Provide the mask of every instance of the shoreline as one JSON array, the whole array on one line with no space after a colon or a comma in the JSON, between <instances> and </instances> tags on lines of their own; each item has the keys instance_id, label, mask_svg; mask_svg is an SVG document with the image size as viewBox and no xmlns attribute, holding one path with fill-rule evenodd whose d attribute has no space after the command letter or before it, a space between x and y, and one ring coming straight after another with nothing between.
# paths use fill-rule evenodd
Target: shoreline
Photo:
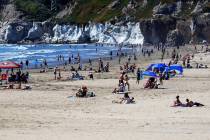
<instances>
[{"instance_id":1,"label":"shoreline","mask_svg":"<svg viewBox=\"0 0 210 140\"><path fill-rule=\"evenodd\" d=\"M69 64L69 60L71 57L71 62L72 64L77 63L77 62L76 58L79 53L81 56L81 63L87 63L90 59L94 61L100 58L107 59L111 57L113 58L117 57L117 53L123 53L129 55L133 55L133 51L137 49L133 47L121 47L117 46L117 47L104 44L100 46L100 44L94 45L96 44L72 44L74 45L68 44L59 44L55 45L55 44L42 45L38 44L39 45L36 44L32 45L23 45L20 47L27 47L20 50L17 50L18 53L26 55L25 58L15 58L15 57L9 60L15 61L19 63L22 61L25 65L24 61L28 60L31 61L29 67L32 68L40 67L41 64L44 65L43 62L46 59L48 62L48 66L50 67L54 66L61 65ZM39 54L37 54L36 52L33 52L37 50L37 52L44 51L44 54L40 53L41 56L42 54L42 57L36 59L32 57L34 57ZM62 61L58 61L57 59L58 55L62 55L64 57ZM4 55L4 52L9 53L4 50L8 48L4 47L2 52ZM15 47L14 47L12 51L13 52L11 53L16 52ZM32 49L33 54L30 54L30 49ZM92 53L89 56L84 53ZM13 45L9 45L8 47L13 47ZM9 44L4 44L5 46ZM110 54L112 51L112 55ZM52 53L49 52L53 51L52 52Z\"/></svg>"}]
</instances>

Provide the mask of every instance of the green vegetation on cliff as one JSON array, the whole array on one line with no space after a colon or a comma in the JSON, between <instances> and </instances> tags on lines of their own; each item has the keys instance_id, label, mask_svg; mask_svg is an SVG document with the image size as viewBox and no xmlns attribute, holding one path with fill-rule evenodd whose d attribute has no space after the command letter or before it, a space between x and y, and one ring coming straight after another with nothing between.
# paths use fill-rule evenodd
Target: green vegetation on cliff
<instances>
[{"instance_id":1,"label":"green vegetation on cliff","mask_svg":"<svg viewBox=\"0 0 210 140\"><path fill-rule=\"evenodd\" d=\"M53 20L57 22L79 23L79 24L83 23L87 23L88 21L101 22L112 20L113 21L116 16L118 20L125 19L125 16L132 18L130 19L138 20L153 17L153 8L161 3L162 4L166 4L168 5L172 3L176 3L177 0L8 0L7 3L0 3L0 11L9 3L13 3L16 8L16 10L22 13L19 18L23 18L25 20L34 21L38 21ZM182 8L180 13L179 11L178 17L187 18L191 17L191 14L196 5L199 0L182 0ZM203 12L210 12L210 2L204 7ZM0 21L1 19L1 13L0 15ZM11 11L14 12L16 11ZM53 1L53 5L52 2Z\"/></svg>"},{"instance_id":2,"label":"green vegetation on cliff","mask_svg":"<svg viewBox=\"0 0 210 140\"><path fill-rule=\"evenodd\" d=\"M29 20L33 20L42 21L48 19L51 15L52 17L52 13L46 5L44 5L44 0L43 3L40 2L36 0L15 0L15 3L17 10L24 12L22 13L25 14Z\"/></svg>"},{"instance_id":3,"label":"green vegetation on cliff","mask_svg":"<svg viewBox=\"0 0 210 140\"><path fill-rule=\"evenodd\" d=\"M67 21L81 23L87 23L88 21L103 22L115 17L115 16L120 17L118 16L122 16L122 8L127 5L129 0L120 0L119 4L117 4L116 8L114 5L113 8L108 8L109 6L113 1L114 0L79 0L78 3L79 3L75 8L73 12L70 16L68 14L65 18Z\"/></svg>"}]
</instances>

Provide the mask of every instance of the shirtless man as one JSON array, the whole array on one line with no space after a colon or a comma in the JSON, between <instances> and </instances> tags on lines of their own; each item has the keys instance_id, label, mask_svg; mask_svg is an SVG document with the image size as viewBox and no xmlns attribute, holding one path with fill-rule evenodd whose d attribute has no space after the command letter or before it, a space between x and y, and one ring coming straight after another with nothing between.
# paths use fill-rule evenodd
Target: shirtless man
<instances>
[{"instance_id":1,"label":"shirtless man","mask_svg":"<svg viewBox=\"0 0 210 140\"><path fill-rule=\"evenodd\" d=\"M187 107L191 107L195 106L199 107L204 106L203 104L196 102L191 101L188 99L186 99L186 103L187 101L186 106Z\"/></svg>"},{"instance_id":2,"label":"shirtless man","mask_svg":"<svg viewBox=\"0 0 210 140\"><path fill-rule=\"evenodd\" d=\"M179 96L176 96L176 101L174 101L174 106L181 106L182 104L182 103L179 98Z\"/></svg>"}]
</instances>

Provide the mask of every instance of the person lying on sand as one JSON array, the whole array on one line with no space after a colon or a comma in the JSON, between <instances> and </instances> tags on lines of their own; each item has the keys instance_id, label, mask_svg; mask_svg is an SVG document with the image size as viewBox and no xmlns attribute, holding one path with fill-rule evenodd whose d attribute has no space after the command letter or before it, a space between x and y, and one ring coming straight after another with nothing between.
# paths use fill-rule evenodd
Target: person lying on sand
<instances>
[{"instance_id":1,"label":"person lying on sand","mask_svg":"<svg viewBox=\"0 0 210 140\"><path fill-rule=\"evenodd\" d=\"M195 106L199 107L204 106L203 104L196 102L191 101L188 99L186 99L186 103L187 101L186 106L187 107L191 107Z\"/></svg>"},{"instance_id":2,"label":"person lying on sand","mask_svg":"<svg viewBox=\"0 0 210 140\"><path fill-rule=\"evenodd\" d=\"M134 97L132 97L130 98L128 94L129 93L125 93L123 98L122 99L122 103L127 104L134 103L135 101L134 102Z\"/></svg>"},{"instance_id":3,"label":"person lying on sand","mask_svg":"<svg viewBox=\"0 0 210 140\"><path fill-rule=\"evenodd\" d=\"M14 89L14 84L10 84L3 89Z\"/></svg>"},{"instance_id":4,"label":"person lying on sand","mask_svg":"<svg viewBox=\"0 0 210 140\"><path fill-rule=\"evenodd\" d=\"M24 90L31 90L32 89L30 85L26 85L21 89Z\"/></svg>"},{"instance_id":5,"label":"person lying on sand","mask_svg":"<svg viewBox=\"0 0 210 140\"><path fill-rule=\"evenodd\" d=\"M135 102L134 99L134 97L129 97L128 93L125 93L123 98L120 99L120 101L112 101L112 103L125 104L130 104Z\"/></svg>"}]
</instances>

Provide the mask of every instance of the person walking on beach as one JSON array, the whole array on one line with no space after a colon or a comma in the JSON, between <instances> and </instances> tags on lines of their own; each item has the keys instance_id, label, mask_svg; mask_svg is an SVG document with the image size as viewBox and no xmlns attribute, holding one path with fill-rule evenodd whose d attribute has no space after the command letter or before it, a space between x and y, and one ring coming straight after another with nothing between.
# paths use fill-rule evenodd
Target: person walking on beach
<instances>
[{"instance_id":1,"label":"person walking on beach","mask_svg":"<svg viewBox=\"0 0 210 140\"><path fill-rule=\"evenodd\" d=\"M28 70L29 64L29 60L26 60L25 65L26 63L26 67Z\"/></svg>"},{"instance_id":2,"label":"person walking on beach","mask_svg":"<svg viewBox=\"0 0 210 140\"><path fill-rule=\"evenodd\" d=\"M77 56L78 62L79 63L80 63L81 57L80 58L80 54L79 52Z\"/></svg>"},{"instance_id":3,"label":"person walking on beach","mask_svg":"<svg viewBox=\"0 0 210 140\"><path fill-rule=\"evenodd\" d=\"M90 58L89 61L89 65L92 66L92 62Z\"/></svg>"},{"instance_id":4,"label":"person walking on beach","mask_svg":"<svg viewBox=\"0 0 210 140\"><path fill-rule=\"evenodd\" d=\"M68 62L70 65L71 63L71 57L69 57Z\"/></svg>"},{"instance_id":5,"label":"person walking on beach","mask_svg":"<svg viewBox=\"0 0 210 140\"><path fill-rule=\"evenodd\" d=\"M43 61L45 68L48 68L48 64L46 59L44 59L44 63Z\"/></svg>"},{"instance_id":6,"label":"person walking on beach","mask_svg":"<svg viewBox=\"0 0 210 140\"><path fill-rule=\"evenodd\" d=\"M110 60L112 60L112 57L113 53L114 52L110 51Z\"/></svg>"}]
</instances>

